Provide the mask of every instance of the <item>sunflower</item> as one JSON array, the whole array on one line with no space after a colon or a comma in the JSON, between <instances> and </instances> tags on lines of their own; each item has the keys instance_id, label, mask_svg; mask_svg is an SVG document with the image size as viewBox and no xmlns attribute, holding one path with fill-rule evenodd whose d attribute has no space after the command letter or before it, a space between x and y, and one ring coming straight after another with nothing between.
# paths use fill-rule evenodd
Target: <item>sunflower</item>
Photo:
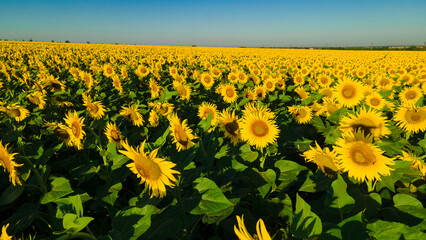
<instances>
[{"instance_id":1,"label":"sunflower","mask_svg":"<svg viewBox=\"0 0 426 240\"><path fill-rule=\"evenodd\" d=\"M104 132L108 139L108 142L113 143L115 144L117 148L120 148L123 137L121 134L120 130L117 127L115 123L112 123L108 122L104 131Z\"/></svg>"},{"instance_id":2,"label":"sunflower","mask_svg":"<svg viewBox=\"0 0 426 240\"><path fill-rule=\"evenodd\" d=\"M29 115L29 111L25 108L25 106L14 104L12 104L12 105L0 108L0 110L6 112L9 116L14 118L15 120L15 121L19 122L23 120Z\"/></svg>"},{"instance_id":3,"label":"sunflower","mask_svg":"<svg viewBox=\"0 0 426 240\"><path fill-rule=\"evenodd\" d=\"M118 75L114 75L112 76L113 84L114 88L121 94L123 93L123 90L120 79Z\"/></svg>"},{"instance_id":4,"label":"sunflower","mask_svg":"<svg viewBox=\"0 0 426 240\"><path fill-rule=\"evenodd\" d=\"M149 68L147 68L147 67L143 65L139 65L136 70L135 73L139 78L142 78L148 75L150 72Z\"/></svg>"},{"instance_id":5,"label":"sunflower","mask_svg":"<svg viewBox=\"0 0 426 240\"><path fill-rule=\"evenodd\" d=\"M166 186L174 187L177 180L174 176L174 174L181 174L172 168L176 166L176 164L172 162L168 161L164 158L157 157L158 151L160 149L155 149L148 154L144 151L146 140L138 147L134 148L130 146L126 140L122 142L122 145L125 150L120 150L118 151L134 161L126 165L138 178L142 178L140 184L145 183L145 187L151 192L149 197L158 197L163 198L166 194Z\"/></svg>"},{"instance_id":6,"label":"sunflower","mask_svg":"<svg viewBox=\"0 0 426 240\"><path fill-rule=\"evenodd\" d=\"M178 91L178 95L180 96L181 100L189 100L191 95L191 90L190 86L187 85L175 80L174 82L173 80L173 86L176 91Z\"/></svg>"},{"instance_id":7,"label":"sunflower","mask_svg":"<svg viewBox=\"0 0 426 240\"><path fill-rule=\"evenodd\" d=\"M256 114L261 114L265 115L269 118L271 119L275 118L275 113L273 112L268 108L264 105L257 104L257 105L253 102L252 102L244 105L244 110L242 110L242 111L244 115L249 114L255 113Z\"/></svg>"},{"instance_id":8,"label":"sunflower","mask_svg":"<svg viewBox=\"0 0 426 240\"><path fill-rule=\"evenodd\" d=\"M244 220L244 215L241 216L241 219L237 214L236 219L237 217L238 228L235 224L234 227L234 231L237 236L239 240L256 240L254 239L260 240L271 240L271 238L268 232L262 219L260 218L257 223L256 226L257 236L255 235L256 238L253 238L249 233L245 225Z\"/></svg>"},{"instance_id":9,"label":"sunflower","mask_svg":"<svg viewBox=\"0 0 426 240\"><path fill-rule=\"evenodd\" d=\"M330 116L333 112L341 108L341 104L338 103L331 99L325 98L323 104L322 103L324 110L325 111L323 111L326 117Z\"/></svg>"},{"instance_id":10,"label":"sunflower","mask_svg":"<svg viewBox=\"0 0 426 240\"><path fill-rule=\"evenodd\" d=\"M398 127L402 129L407 132L416 133L420 131L422 132L426 130L426 106L419 108L417 107L413 104L406 104L402 106L401 106L394 116L394 118L397 122Z\"/></svg>"},{"instance_id":11,"label":"sunflower","mask_svg":"<svg viewBox=\"0 0 426 240\"><path fill-rule=\"evenodd\" d=\"M31 94L27 95L27 97L33 104L37 105L40 110L44 109L46 104L45 97L45 95L41 92L38 91Z\"/></svg>"},{"instance_id":12,"label":"sunflower","mask_svg":"<svg viewBox=\"0 0 426 240\"><path fill-rule=\"evenodd\" d=\"M208 114L212 114L211 125L213 126L217 125L218 121L218 116L219 114L217 110L217 106L215 104L211 103L203 102L198 108L198 117L203 120L208 119L206 118L210 115Z\"/></svg>"},{"instance_id":13,"label":"sunflower","mask_svg":"<svg viewBox=\"0 0 426 240\"><path fill-rule=\"evenodd\" d=\"M54 77L55 76L49 75L46 80L47 82L45 84L50 87L52 93L53 92L64 92L66 88L65 84L61 82L61 81Z\"/></svg>"},{"instance_id":14,"label":"sunflower","mask_svg":"<svg viewBox=\"0 0 426 240\"><path fill-rule=\"evenodd\" d=\"M324 98L333 99L333 93L332 89L328 88L322 88L324 89L320 89L319 93L323 95L325 95Z\"/></svg>"},{"instance_id":15,"label":"sunflower","mask_svg":"<svg viewBox=\"0 0 426 240\"><path fill-rule=\"evenodd\" d=\"M313 114L312 110L310 107L306 106L291 106L289 107L288 108L291 115L292 113L293 118L300 124L303 124L308 123L312 120Z\"/></svg>"},{"instance_id":16,"label":"sunflower","mask_svg":"<svg viewBox=\"0 0 426 240\"><path fill-rule=\"evenodd\" d=\"M169 73L172 77L177 74L178 74L178 70L175 66L171 66L170 68L169 66Z\"/></svg>"},{"instance_id":17,"label":"sunflower","mask_svg":"<svg viewBox=\"0 0 426 240\"><path fill-rule=\"evenodd\" d=\"M236 73L238 78L238 82L242 84L244 84L248 81L248 77L242 69L241 71L239 71Z\"/></svg>"},{"instance_id":18,"label":"sunflower","mask_svg":"<svg viewBox=\"0 0 426 240\"><path fill-rule=\"evenodd\" d=\"M174 106L172 103L159 103L161 102L155 103L151 103L150 101L149 105L150 107L154 107L152 108L163 116L165 116L173 112Z\"/></svg>"},{"instance_id":19,"label":"sunflower","mask_svg":"<svg viewBox=\"0 0 426 240\"><path fill-rule=\"evenodd\" d=\"M350 78L346 77L344 77L334 88L334 94L338 102L339 102L344 105L342 106L349 107L353 107L359 104L362 99L363 101L365 90L365 88L363 84Z\"/></svg>"},{"instance_id":20,"label":"sunflower","mask_svg":"<svg viewBox=\"0 0 426 240\"><path fill-rule=\"evenodd\" d=\"M386 91L391 90L394 84L392 80L390 78L383 76L379 76L379 77L375 79L375 83L379 90L380 91Z\"/></svg>"},{"instance_id":21,"label":"sunflower","mask_svg":"<svg viewBox=\"0 0 426 240\"><path fill-rule=\"evenodd\" d=\"M9 153L8 149L7 148L8 144L4 145L3 146L1 139L0 142L0 165L5 169L3 170L9 172L9 180L15 187L18 183L18 185L22 185L22 184L19 178L18 173L15 168L18 167L22 166L24 164L19 164L14 161L14 156L18 154L16 153Z\"/></svg>"},{"instance_id":22,"label":"sunflower","mask_svg":"<svg viewBox=\"0 0 426 240\"><path fill-rule=\"evenodd\" d=\"M375 92L367 96L365 100L367 105L378 110L380 110L386 105L386 101L379 93Z\"/></svg>"},{"instance_id":23,"label":"sunflower","mask_svg":"<svg viewBox=\"0 0 426 240\"><path fill-rule=\"evenodd\" d=\"M280 78L277 79L277 81L276 85L277 89L281 90L285 89L286 85L284 80L280 77Z\"/></svg>"},{"instance_id":24,"label":"sunflower","mask_svg":"<svg viewBox=\"0 0 426 240\"><path fill-rule=\"evenodd\" d=\"M106 64L105 66L104 64L103 71L103 75L106 77L112 77L115 73L114 69L110 64Z\"/></svg>"},{"instance_id":25,"label":"sunflower","mask_svg":"<svg viewBox=\"0 0 426 240\"><path fill-rule=\"evenodd\" d=\"M232 111L232 112L228 110L224 110L220 115L220 126L225 132L225 137L230 139L232 144L236 146L241 139L241 135L239 125L239 120L238 116L235 115L235 110Z\"/></svg>"},{"instance_id":26,"label":"sunflower","mask_svg":"<svg viewBox=\"0 0 426 240\"><path fill-rule=\"evenodd\" d=\"M195 144L191 141L196 138L192 133L192 131L187 125L187 120L185 119L182 123L175 112L168 117L170 124L171 134L173 137L173 143L176 143L176 147L178 151L184 150L188 149L194 145Z\"/></svg>"},{"instance_id":27,"label":"sunflower","mask_svg":"<svg viewBox=\"0 0 426 240\"><path fill-rule=\"evenodd\" d=\"M310 146L310 150L305 151L301 156L304 157L307 162L314 162L318 167L321 171L327 175L332 175L336 172L338 171L338 166L336 158L336 154L335 150L331 151L327 147L323 149L319 146L317 142L315 141L316 148Z\"/></svg>"},{"instance_id":28,"label":"sunflower","mask_svg":"<svg viewBox=\"0 0 426 240\"><path fill-rule=\"evenodd\" d=\"M215 67L211 68L209 72L210 72L210 75L216 79L219 79L222 75L222 73L218 67Z\"/></svg>"},{"instance_id":29,"label":"sunflower","mask_svg":"<svg viewBox=\"0 0 426 240\"><path fill-rule=\"evenodd\" d=\"M388 122L386 118L382 116L379 112L371 108L367 111L366 108L362 107L359 112L353 115L349 113L348 116L344 116L340 121L339 129L343 132L361 130L367 135L371 134L376 140L387 135L391 133L387 126Z\"/></svg>"},{"instance_id":30,"label":"sunflower","mask_svg":"<svg viewBox=\"0 0 426 240\"><path fill-rule=\"evenodd\" d=\"M149 114L149 118L148 120L151 126L156 127L159 125L159 117L155 110L151 110Z\"/></svg>"},{"instance_id":31,"label":"sunflower","mask_svg":"<svg viewBox=\"0 0 426 240\"><path fill-rule=\"evenodd\" d=\"M305 78L304 77L300 75L295 75L293 81L294 79L294 83L296 86L300 86L304 85L305 81Z\"/></svg>"},{"instance_id":32,"label":"sunflower","mask_svg":"<svg viewBox=\"0 0 426 240\"><path fill-rule=\"evenodd\" d=\"M322 74L318 76L317 79L318 84L323 88L327 88L331 85L333 81L332 80L328 75Z\"/></svg>"},{"instance_id":33,"label":"sunflower","mask_svg":"<svg viewBox=\"0 0 426 240\"><path fill-rule=\"evenodd\" d=\"M94 83L94 82L93 78L91 74L83 71L80 72L80 77L83 81L86 87L86 88L91 89Z\"/></svg>"},{"instance_id":34,"label":"sunflower","mask_svg":"<svg viewBox=\"0 0 426 240\"><path fill-rule=\"evenodd\" d=\"M86 106L86 109L91 117L97 120L101 119L105 114L105 108L101 102L99 101L93 101L88 97L83 97L83 105Z\"/></svg>"},{"instance_id":35,"label":"sunflower","mask_svg":"<svg viewBox=\"0 0 426 240\"><path fill-rule=\"evenodd\" d=\"M236 73L232 72L230 72L228 76L228 80L232 83L234 84L238 83L238 77Z\"/></svg>"},{"instance_id":36,"label":"sunflower","mask_svg":"<svg viewBox=\"0 0 426 240\"><path fill-rule=\"evenodd\" d=\"M78 118L78 113L74 110L73 112L69 111L64 120L67 125L68 126L67 131L70 137L70 141L72 145L76 147L78 150L82 149L82 142L81 142L85 135L86 134L84 130L83 131L83 126L86 126L82 123L84 122L84 117Z\"/></svg>"},{"instance_id":37,"label":"sunflower","mask_svg":"<svg viewBox=\"0 0 426 240\"><path fill-rule=\"evenodd\" d=\"M139 112L138 106L136 105L131 105L133 106L125 107L123 105L121 112L120 110L120 115L121 115L131 121L133 125L138 126L142 126L144 122L142 115Z\"/></svg>"},{"instance_id":38,"label":"sunflower","mask_svg":"<svg viewBox=\"0 0 426 240\"><path fill-rule=\"evenodd\" d=\"M270 77L264 81L263 85L266 90L270 92L273 92L275 90L276 84L276 80L274 78Z\"/></svg>"},{"instance_id":39,"label":"sunflower","mask_svg":"<svg viewBox=\"0 0 426 240\"><path fill-rule=\"evenodd\" d=\"M275 142L277 138L280 131L274 121L270 118L270 114L266 114L261 111L257 111L251 112L245 112L242 120L240 125L241 131L241 135L243 140L248 142L251 146L255 146L259 149L263 148L270 144Z\"/></svg>"},{"instance_id":40,"label":"sunflower","mask_svg":"<svg viewBox=\"0 0 426 240\"><path fill-rule=\"evenodd\" d=\"M265 99L266 95L266 91L264 87L265 86L260 85L256 85L254 89L255 94L256 98L257 99L261 101L263 101Z\"/></svg>"},{"instance_id":41,"label":"sunflower","mask_svg":"<svg viewBox=\"0 0 426 240\"><path fill-rule=\"evenodd\" d=\"M9 227L9 223L5 225L2 228L2 232L0 236L0 240L12 240L12 236L8 235L7 232L7 228Z\"/></svg>"},{"instance_id":42,"label":"sunflower","mask_svg":"<svg viewBox=\"0 0 426 240\"><path fill-rule=\"evenodd\" d=\"M424 162L424 159L426 156L424 156L418 157L412 154L402 151L403 155L404 156L398 156L399 159L405 161L409 161L411 162L410 166L415 169L418 169L421 173L424 178L426 175L426 166Z\"/></svg>"},{"instance_id":43,"label":"sunflower","mask_svg":"<svg viewBox=\"0 0 426 240\"><path fill-rule=\"evenodd\" d=\"M57 137L63 141L66 145L67 146L72 146L71 138L68 130L69 128L63 124L60 123L48 122L43 126L47 127L53 131Z\"/></svg>"},{"instance_id":44,"label":"sunflower","mask_svg":"<svg viewBox=\"0 0 426 240\"><path fill-rule=\"evenodd\" d=\"M305 92L307 91L302 87L297 87L294 91L298 94L301 99L302 100L307 99L309 96L309 92Z\"/></svg>"},{"instance_id":45,"label":"sunflower","mask_svg":"<svg viewBox=\"0 0 426 240\"><path fill-rule=\"evenodd\" d=\"M335 150L338 155L337 160L340 169L344 172L348 172L348 176L357 179L358 181L373 180L381 180L381 175L386 176L390 175L390 169L388 165L394 165L394 158L389 158L383 155L384 152L376 146L372 144L373 140L373 136L364 134L360 129L359 131L345 133L341 138L337 139L336 143Z\"/></svg>"},{"instance_id":46,"label":"sunflower","mask_svg":"<svg viewBox=\"0 0 426 240\"><path fill-rule=\"evenodd\" d=\"M214 85L214 80L212 76L211 76L207 73L203 73L200 80L203 86L208 90Z\"/></svg>"},{"instance_id":47,"label":"sunflower","mask_svg":"<svg viewBox=\"0 0 426 240\"><path fill-rule=\"evenodd\" d=\"M398 95L402 103L416 103L423 95L423 94L420 88L418 87L413 86L413 87L406 88L399 93L399 95Z\"/></svg>"},{"instance_id":48,"label":"sunflower","mask_svg":"<svg viewBox=\"0 0 426 240\"><path fill-rule=\"evenodd\" d=\"M154 79L150 79L149 85L151 92L151 98L158 98L160 96L161 88L158 84Z\"/></svg>"},{"instance_id":49,"label":"sunflower","mask_svg":"<svg viewBox=\"0 0 426 240\"><path fill-rule=\"evenodd\" d=\"M228 103L233 103L237 101L238 95L235 86L232 84L225 84L221 87L220 92L221 96L222 95L224 101Z\"/></svg>"}]
</instances>

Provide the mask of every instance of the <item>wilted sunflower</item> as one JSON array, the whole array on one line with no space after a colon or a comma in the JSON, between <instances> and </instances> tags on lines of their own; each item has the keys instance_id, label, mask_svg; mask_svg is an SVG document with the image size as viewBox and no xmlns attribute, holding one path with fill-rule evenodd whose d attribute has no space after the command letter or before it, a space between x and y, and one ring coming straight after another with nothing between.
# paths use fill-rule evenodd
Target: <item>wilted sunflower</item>
<instances>
[{"instance_id":1,"label":"wilted sunflower","mask_svg":"<svg viewBox=\"0 0 426 240\"><path fill-rule=\"evenodd\" d=\"M299 124L303 124L307 123L311 121L313 117L313 113L311 108L307 106L291 106L287 108L289 109L289 111L292 115L292 116Z\"/></svg>"},{"instance_id":2,"label":"wilted sunflower","mask_svg":"<svg viewBox=\"0 0 426 240\"><path fill-rule=\"evenodd\" d=\"M45 105L46 105L45 96L42 92L41 92L38 91L31 94L27 95L27 97L33 104L37 105L40 110L44 109Z\"/></svg>"},{"instance_id":3,"label":"wilted sunflower","mask_svg":"<svg viewBox=\"0 0 426 240\"><path fill-rule=\"evenodd\" d=\"M132 122L133 125L138 126L142 126L144 122L142 115L139 112L138 106L136 105L131 105L133 106L126 107L122 106L122 110L120 111L120 115L121 115L127 119Z\"/></svg>"},{"instance_id":4,"label":"wilted sunflower","mask_svg":"<svg viewBox=\"0 0 426 240\"><path fill-rule=\"evenodd\" d=\"M406 88L399 93L399 95L398 95L402 103L416 103L423 95L423 94L420 88L415 86L407 88Z\"/></svg>"},{"instance_id":5,"label":"wilted sunflower","mask_svg":"<svg viewBox=\"0 0 426 240\"><path fill-rule=\"evenodd\" d=\"M347 172L349 177L353 177L359 181L372 180L381 180L381 175L386 176L390 175L390 169L388 165L394 165L394 158L389 158L383 155L384 152L376 146L372 144L373 140L373 136L369 135L366 136L362 131L357 131L355 132L348 132L342 136L342 138L337 139L336 143L335 150L338 155L337 160L342 171Z\"/></svg>"},{"instance_id":6,"label":"wilted sunflower","mask_svg":"<svg viewBox=\"0 0 426 240\"><path fill-rule=\"evenodd\" d=\"M88 97L83 97L83 105L86 106L86 110L88 111L90 116L95 119L101 119L105 114L105 108L101 102L99 101L93 101Z\"/></svg>"},{"instance_id":7,"label":"wilted sunflower","mask_svg":"<svg viewBox=\"0 0 426 240\"><path fill-rule=\"evenodd\" d=\"M315 144L316 146L315 148L311 146L310 145L310 150L305 151L301 156L303 156L307 162L314 162L318 167L321 171L327 175L332 175L336 172L338 171L338 166L336 158L336 154L335 150L331 151L326 147L322 149L315 140Z\"/></svg>"},{"instance_id":8,"label":"wilted sunflower","mask_svg":"<svg viewBox=\"0 0 426 240\"><path fill-rule=\"evenodd\" d=\"M112 123L108 122L104 131L104 132L108 139L108 142L113 143L115 144L117 148L120 148L123 137L121 134L120 130L117 127L115 123Z\"/></svg>"},{"instance_id":9,"label":"wilted sunflower","mask_svg":"<svg viewBox=\"0 0 426 240\"><path fill-rule=\"evenodd\" d=\"M376 139L383 137L391 133L387 126L388 122L386 118L381 115L381 113L371 108L368 111L366 108L362 107L357 114L348 114L348 116L344 116L340 121L339 129L343 132L362 130L366 135L370 134Z\"/></svg>"},{"instance_id":10,"label":"wilted sunflower","mask_svg":"<svg viewBox=\"0 0 426 240\"><path fill-rule=\"evenodd\" d=\"M12 104L12 105L4 107L3 106L0 110L4 111L7 114L15 119L15 121L19 122L23 120L29 115L29 111L25 108L25 106L14 104Z\"/></svg>"},{"instance_id":11,"label":"wilted sunflower","mask_svg":"<svg viewBox=\"0 0 426 240\"><path fill-rule=\"evenodd\" d=\"M214 85L214 80L212 76L211 76L207 73L203 73L202 75L201 73L201 77L200 81L204 87L208 90Z\"/></svg>"},{"instance_id":12,"label":"wilted sunflower","mask_svg":"<svg viewBox=\"0 0 426 240\"><path fill-rule=\"evenodd\" d=\"M363 84L348 77L344 77L343 79L339 81L337 85L334 88L334 95L339 103L343 104L343 106L348 107L353 107L359 104L361 100L365 99L364 98L365 88Z\"/></svg>"},{"instance_id":13,"label":"wilted sunflower","mask_svg":"<svg viewBox=\"0 0 426 240\"><path fill-rule=\"evenodd\" d=\"M212 114L211 125L213 126L217 125L218 121L218 116L219 114L217 110L217 106L215 104L211 103L203 102L198 108L198 117L203 120L208 119L206 118L210 115L208 114Z\"/></svg>"},{"instance_id":14,"label":"wilted sunflower","mask_svg":"<svg viewBox=\"0 0 426 240\"><path fill-rule=\"evenodd\" d=\"M232 111L232 112L228 110L224 110L220 115L220 126L225 132L225 137L230 139L233 145L236 146L241 139L241 134L239 126L239 120L238 116L235 115L235 110Z\"/></svg>"},{"instance_id":15,"label":"wilted sunflower","mask_svg":"<svg viewBox=\"0 0 426 240\"><path fill-rule=\"evenodd\" d=\"M175 80L174 82L173 80L173 86L176 91L178 91L178 94L182 100L189 100L191 95L191 90L190 86Z\"/></svg>"},{"instance_id":16,"label":"wilted sunflower","mask_svg":"<svg viewBox=\"0 0 426 240\"><path fill-rule=\"evenodd\" d=\"M178 151L184 150L188 149L194 145L195 144L191 141L196 138L192 133L192 131L187 125L187 121L186 119L181 122L179 118L176 113L174 113L170 115L169 114L168 119L170 123L171 134L173 137L173 143L176 143L176 147Z\"/></svg>"},{"instance_id":17,"label":"wilted sunflower","mask_svg":"<svg viewBox=\"0 0 426 240\"><path fill-rule=\"evenodd\" d=\"M386 102L386 101L379 93L375 92L366 97L366 104L375 109L380 110L385 106Z\"/></svg>"},{"instance_id":18,"label":"wilted sunflower","mask_svg":"<svg viewBox=\"0 0 426 240\"><path fill-rule=\"evenodd\" d=\"M74 110L73 112L69 111L64 119L66 124L68 125L67 131L70 137L70 140L73 146L74 146L79 150L83 148L82 140L86 134L84 130L83 131L83 126L86 126L82 123L84 122L84 118L83 117L79 118L77 112Z\"/></svg>"},{"instance_id":19,"label":"wilted sunflower","mask_svg":"<svg viewBox=\"0 0 426 240\"><path fill-rule=\"evenodd\" d=\"M159 124L159 117L155 110L153 109L152 109L149 114L149 118L148 120L151 126L152 125L153 127L157 127Z\"/></svg>"},{"instance_id":20,"label":"wilted sunflower","mask_svg":"<svg viewBox=\"0 0 426 240\"><path fill-rule=\"evenodd\" d=\"M402 129L407 132L416 133L420 131L422 132L426 130L426 106L419 108L417 107L413 104L406 104L402 106L401 106L394 116L394 120L398 121L397 122L398 127Z\"/></svg>"},{"instance_id":21,"label":"wilted sunflower","mask_svg":"<svg viewBox=\"0 0 426 240\"><path fill-rule=\"evenodd\" d=\"M268 232L262 219L260 218L257 223L256 225L256 229L257 235L254 236L257 238L252 237L248 231L245 225L244 220L244 216L243 214L241 218L237 215L237 220L238 228L235 224L234 227L234 231L237 236L239 240L256 240L254 239L261 240L271 240L271 238Z\"/></svg>"},{"instance_id":22,"label":"wilted sunflower","mask_svg":"<svg viewBox=\"0 0 426 240\"><path fill-rule=\"evenodd\" d=\"M151 193L150 192L150 197L158 197L163 198L166 194L166 186L173 187L175 186L176 179L173 174L180 174L178 171L171 169L177 165L172 162L168 161L164 158L158 158L157 155L159 149L155 149L148 154L144 152L144 149L146 141L145 141L138 147L134 148L130 146L126 140L122 142L122 145L125 150L120 150L118 151L134 161L126 165L138 178L142 178L140 184L145 183L145 187L147 187Z\"/></svg>"},{"instance_id":23,"label":"wilted sunflower","mask_svg":"<svg viewBox=\"0 0 426 240\"><path fill-rule=\"evenodd\" d=\"M15 187L18 183L18 185L22 185L21 181L20 181L18 173L15 168L18 167L22 166L24 164L19 164L14 161L14 156L18 154L16 153L9 153L8 149L7 148L8 144L7 143L4 147L3 145L1 139L0 142L0 165L5 169L3 170L9 172L9 180Z\"/></svg>"},{"instance_id":24,"label":"wilted sunflower","mask_svg":"<svg viewBox=\"0 0 426 240\"><path fill-rule=\"evenodd\" d=\"M5 225L2 228L2 232L0 236L0 240L12 240L12 236L8 235L7 232L7 228L9 227L9 223Z\"/></svg>"},{"instance_id":25,"label":"wilted sunflower","mask_svg":"<svg viewBox=\"0 0 426 240\"><path fill-rule=\"evenodd\" d=\"M252 146L254 146L259 149L263 148L270 144L275 142L277 138L280 131L276 125L274 120L270 119L270 114L266 114L262 112L254 111L256 112L248 112L244 113L244 115L240 125L241 131L241 135L243 140L248 142Z\"/></svg>"},{"instance_id":26,"label":"wilted sunflower","mask_svg":"<svg viewBox=\"0 0 426 240\"><path fill-rule=\"evenodd\" d=\"M158 84L154 79L150 79L149 85L151 92L151 98L156 98L160 96L161 88Z\"/></svg>"},{"instance_id":27,"label":"wilted sunflower","mask_svg":"<svg viewBox=\"0 0 426 240\"><path fill-rule=\"evenodd\" d=\"M235 86L232 84L226 84L222 86L220 90L220 94L222 95L224 101L228 103L232 103L236 101L238 97L238 95Z\"/></svg>"}]
</instances>

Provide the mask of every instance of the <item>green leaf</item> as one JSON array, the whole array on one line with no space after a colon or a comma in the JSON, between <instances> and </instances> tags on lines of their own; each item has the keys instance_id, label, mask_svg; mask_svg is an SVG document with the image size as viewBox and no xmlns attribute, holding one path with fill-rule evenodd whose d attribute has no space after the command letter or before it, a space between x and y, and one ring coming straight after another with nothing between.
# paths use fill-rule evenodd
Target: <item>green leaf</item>
<instances>
[{"instance_id":1,"label":"green leaf","mask_svg":"<svg viewBox=\"0 0 426 240\"><path fill-rule=\"evenodd\" d=\"M422 232L420 228L414 227L410 227L404 224L395 222L391 222L378 220L373 223L367 224L367 229L370 230L369 235L373 238L377 240L401 239L410 239L415 240L426 239L426 233Z\"/></svg>"},{"instance_id":2,"label":"green leaf","mask_svg":"<svg viewBox=\"0 0 426 240\"><path fill-rule=\"evenodd\" d=\"M225 197L225 196L216 184L216 183L211 180L207 178L202 177L195 180L194 183L196 184L194 187L198 192L201 196L201 199L198 205L193 209L189 213L198 215L200 214L215 213L230 207L234 205Z\"/></svg>"},{"instance_id":3,"label":"green leaf","mask_svg":"<svg viewBox=\"0 0 426 240\"><path fill-rule=\"evenodd\" d=\"M15 186L11 184L9 184L9 185L6 189L2 194L0 198L0 206L6 205L12 203L21 195L25 188L26 187L20 186Z\"/></svg>"},{"instance_id":4,"label":"green leaf","mask_svg":"<svg viewBox=\"0 0 426 240\"><path fill-rule=\"evenodd\" d=\"M339 122L341 118L347 114L348 110L347 108L341 108L337 110L332 113L327 119L328 120L332 122L337 123Z\"/></svg>"},{"instance_id":5,"label":"green leaf","mask_svg":"<svg viewBox=\"0 0 426 240\"><path fill-rule=\"evenodd\" d=\"M154 143L154 148L158 148L162 146L166 143L167 137L169 136L170 128L168 128L164 131L163 135L158 138L157 139Z\"/></svg>"},{"instance_id":6,"label":"green leaf","mask_svg":"<svg viewBox=\"0 0 426 240\"><path fill-rule=\"evenodd\" d=\"M83 207L80 195L78 194L73 196L68 197L69 200L75 210L78 217L82 217L83 215Z\"/></svg>"},{"instance_id":7,"label":"green leaf","mask_svg":"<svg viewBox=\"0 0 426 240\"><path fill-rule=\"evenodd\" d=\"M80 89L76 91L76 95L82 95L84 93L85 89Z\"/></svg>"},{"instance_id":8,"label":"green leaf","mask_svg":"<svg viewBox=\"0 0 426 240\"><path fill-rule=\"evenodd\" d=\"M304 166L300 165L295 162L286 160L280 160L275 163L275 168L276 166L280 170L280 174L278 178L281 182L278 188L280 190L286 187L291 183L294 181L297 181L297 177L302 170L306 170L308 169Z\"/></svg>"},{"instance_id":9,"label":"green leaf","mask_svg":"<svg viewBox=\"0 0 426 240\"><path fill-rule=\"evenodd\" d=\"M303 185L300 187L299 191L308 192L312 192L310 193L317 192L326 191L329 189L332 182L332 179L320 171L317 171L314 175L309 175Z\"/></svg>"},{"instance_id":10,"label":"green leaf","mask_svg":"<svg viewBox=\"0 0 426 240\"><path fill-rule=\"evenodd\" d=\"M204 132L208 130L211 127L212 113L209 113L209 114L207 118L200 121L198 125Z\"/></svg>"},{"instance_id":11,"label":"green leaf","mask_svg":"<svg viewBox=\"0 0 426 240\"><path fill-rule=\"evenodd\" d=\"M294 217L290 227L290 231L295 237L300 238L310 238L314 236L320 235L322 231L322 223L320 218L316 214L311 211L311 206L308 204L297 194L296 197L296 209Z\"/></svg>"},{"instance_id":12,"label":"green leaf","mask_svg":"<svg viewBox=\"0 0 426 240\"><path fill-rule=\"evenodd\" d=\"M294 144L298 151L301 152L305 152L305 151L310 149L310 145L313 141L309 139L305 138L304 138L294 141Z\"/></svg>"},{"instance_id":13,"label":"green leaf","mask_svg":"<svg viewBox=\"0 0 426 240\"><path fill-rule=\"evenodd\" d=\"M159 212L159 210L155 206L147 205L141 208L139 207L133 207L123 210L118 211L114 218L112 220L112 226L114 230L120 233L120 239L130 239L134 240L138 239L141 235L147 231L151 225L151 216Z\"/></svg>"},{"instance_id":14,"label":"green leaf","mask_svg":"<svg viewBox=\"0 0 426 240\"><path fill-rule=\"evenodd\" d=\"M275 179L276 181L276 172L271 169L266 170L268 171L263 172L259 172L260 176L267 182L265 185L258 187L258 189L263 199L266 195L271 189L271 187L273 192L276 188Z\"/></svg>"},{"instance_id":15,"label":"green leaf","mask_svg":"<svg viewBox=\"0 0 426 240\"><path fill-rule=\"evenodd\" d=\"M63 219L63 226L66 231L69 232L73 233L78 232L85 228L94 218L90 217L77 217L77 215L70 213L69 213L65 215Z\"/></svg>"},{"instance_id":16,"label":"green leaf","mask_svg":"<svg viewBox=\"0 0 426 240\"><path fill-rule=\"evenodd\" d=\"M256 151L251 151L250 145L246 144L241 147L240 148L241 153L239 154L241 158L245 161L250 162L254 162L258 157L259 153Z\"/></svg>"},{"instance_id":17,"label":"green leaf","mask_svg":"<svg viewBox=\"0 0 426 240\"><path fill-rule=\"evenodd\" d=\"M347 188L347 185L343 178L338 174L337 173L337 178L331 185L331 187L327 193L327 195L325 201L325 205L332 208L337 209L340 211L341 216L344 214L348 213L354 208L355 200L346 192Z\"/></svg>"},{"instance_id":18,"label":"green leaf","mask_svg":"<svg viewBox=\"0 0 426 240\"><path fill-rule=\"evenodd\" d=\"M73 191L69 182L68 179L62 177L58 177L53 180L51 184L52 188L52 190L44 195L40 201L41 204L46 204L50 202L52 202L69 194L73 192Z\"/></svg>"},{"instance_id":19,"label":"green leaf","mask_svg":"<svg viewBox=\"0 0 426 240\"><path fill-rule=\"evenodd\" d=\"M363 212L359 212L359 213L351 217L347 218L338 224L337 226L333 227L326 232L321 235L320 239L344 239L353 240L364 239L368 239L368 234L367 236L366 230L364 226L363 216Z\"/></svg>"}]
</instances>

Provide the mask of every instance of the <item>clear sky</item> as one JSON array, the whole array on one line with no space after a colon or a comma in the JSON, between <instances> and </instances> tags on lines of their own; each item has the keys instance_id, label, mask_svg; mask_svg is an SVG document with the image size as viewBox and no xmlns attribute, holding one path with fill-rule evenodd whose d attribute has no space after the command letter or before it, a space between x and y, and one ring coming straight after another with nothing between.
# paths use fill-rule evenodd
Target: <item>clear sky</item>
<instances>
[{"instance_id":1,"label":"clear sky","mask_svg":"<svg viewBox=\"0 0 426 240\"><path fill-rule=\"evenodd\" d=\"M56 0L48 1L0 0L0 39L46 41L61 41L103 43L162 45L234 46L260 47L265 46L285 47L292 46L342 46L399 45L422 45L426 40L426 0L372 0L358 1L354 0L298 1L254 1L250 0L238 1L227 0L205 1L168 1L164 0L152 1L84 1L76 0L72 1Z\"/></svg>"}]
</instances>

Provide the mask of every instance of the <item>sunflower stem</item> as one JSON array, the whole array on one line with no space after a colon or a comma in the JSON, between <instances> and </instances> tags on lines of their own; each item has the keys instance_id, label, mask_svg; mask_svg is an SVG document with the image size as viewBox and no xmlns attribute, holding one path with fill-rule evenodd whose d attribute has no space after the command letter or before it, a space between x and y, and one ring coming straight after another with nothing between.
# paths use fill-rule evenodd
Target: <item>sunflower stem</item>
<instances>
[{"instance_id":1,"label":"sunflower stem","mask_svg":"<svg viewBox=\"0 0 426 240\"><path fill-rule=\"evenodd\" d=\"M95 137L98 142L99 146L101 149L102 151L102 147L101 140L98 134L90 127L87 128L91 134L95 136Z\"/></svg>"},{"instance_id":2,"label":"sunflower stem","mask_svg":"<svg viewBox=\"0 0 426 240\"><path fill-rule=\"evenodd\" d=\"M375 182L373 185L373 181L369 180L367 180L366 183L367 184L368 192L372 192L374 190L375 184Z\"/></svg>"},{"instance_id":3,"label":"sunflower stem","mask_svg":"<svg viewBox=\"0 0 426 240\"><path fill-rule=\"evenodd\" d=\"M187 228L186 227L186 223L185 216L186 216L184 207L182 201L181 195L180 192L180 187L178 183L174 189L175 196L178 202L178 204L180 208L182 213L181 213L184 217L182 218L184 229L184 234L187 234L188 232Z\"/></svg>"}]
</instances>

